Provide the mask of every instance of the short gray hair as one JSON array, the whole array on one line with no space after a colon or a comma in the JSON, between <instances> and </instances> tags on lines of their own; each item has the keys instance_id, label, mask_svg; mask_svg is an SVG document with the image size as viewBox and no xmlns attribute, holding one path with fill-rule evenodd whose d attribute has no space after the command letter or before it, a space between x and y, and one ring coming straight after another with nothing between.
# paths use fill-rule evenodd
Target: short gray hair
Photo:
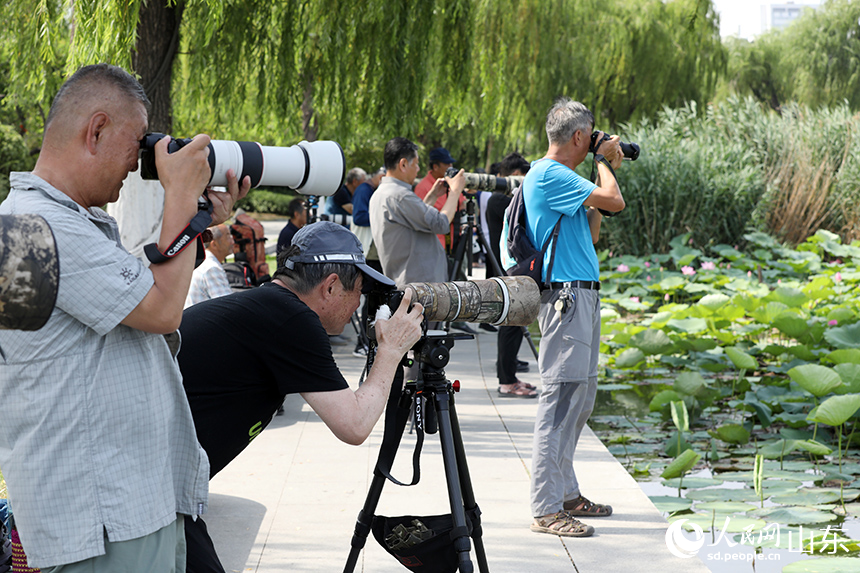
<instances>
[{"instance_id":1,"label":"short gray hair","mask_svg":"<svg viewBox=\"0 0 860 573\"><path fill-rule=\"evenodd\" d=\"M349 170L346 177L346 183L351 183L357 180L363 181L367 179L367 173L362 168L356 167Z\"/></svg>"},{"instance_id":2,"label":"short gray hair","mask_svg":"<svg viewBox=\"0 0 860 573\"><path fill-rule=\"evenodd\" d=\"M586 132L594 128L594 115L585 105L566 97L562 97L557 100L547 114L546 131L550 143L560 145L566 143L572 138L576 131Z\"/></svg>"},{"instance_id":3,"label":"short gray hair","mask_svg":"<svg viewBox=\"0 0 860 573\"><path fill-rule=\"evenodd\" d=\"M82 67L64 82L54 99L45 124L46 128L59 116L80 105L82 101L101 96L107 90L113 90L128 101L136 101L140 103L149 111L151 104L140 83L126 71L119 67L103 63Z\"/></svg>"}]
</instances>

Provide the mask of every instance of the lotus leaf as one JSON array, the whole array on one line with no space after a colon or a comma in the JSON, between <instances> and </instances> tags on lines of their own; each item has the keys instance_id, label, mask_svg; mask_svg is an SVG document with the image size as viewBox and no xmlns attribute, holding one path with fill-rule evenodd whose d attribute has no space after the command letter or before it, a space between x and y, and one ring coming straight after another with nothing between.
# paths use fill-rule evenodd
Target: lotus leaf
<instances>
[{"instance_id":1,"label":"lotus leaf","mask_svg":"<svg viewBox=\"0 0 860 573\"><path fill-rule=\"evenodd\" d=\"M718 292L717 294L710 294L703 297L699 300L698 305L707 309L713 313L730 301L729 297Z\"/></svg>"},{"instance_id":2,"label":"lotus leaf","mask_svg":"<svg viewBox=\"0 0 860 573\"><path fill-rule=\"evenodd\" d=\"M810 421L823 423L832 426L838 426L845 423L860 407L860 394L844 394L830 397L819 405L814 414L810 413Z\"/></svg>"},{"instance_id":3,"label":"lotus leaf","mask_svg":"<svg viewBox=\"0 0 860 573\"><path fill-rule=\"evenodd\" d=\"M860 348L860 323L856 323L848 325L832 328L824 332L824 338L831 344L837 348L843 349L850 348Z\"/></svg>"},{"instance_id":4,"label":"lotus leaf","mask_svg":"<svg viewBox=\"0 0 860 573\"><path fill-rule=\"evenodd\" d=\"M796 441L796 448L806 451L814 455L822 456L831 454L833 449L819 442L809 439L811 440L800 440Z\"/></svg>"},{"instance_id":5,"label":"lotus leaf","mask_svg":"<svg viewBox=\"0 0 860 573\"><path fill-rule=\"evenodd\" d=\"M848 348L844 349L840 349L833 351L826 355L827 360L836 364L849 363L860 364L860 349L856 348Z\"/></svg>"},{"instance_id":6,"label":"lotus leaf","mask_svg":"<svg viewBox=\"0 0 860 573\"><path fill-rule=\"evenodd\" d=\"M669 354L674 349L674 345L666 333L662 330L648 329L636 334L629 340L629 344L634 347L639 349L647 355Z\"/></svg>"},{"instance_id":7,"label":"lotus leaf","mask_svg":"<svg viewBox=\"0 0 860 573\"><path fill-rule=\"evenodd\" d=\"M787 455L797 449L797 442L800 440L789 440L781 439L766 444L759 447L758 452L766 458L769 459L778 459Z\"/></svg>"},{"instance_id":8,"label":"lotus leaf","mask_svg":"<svg viewBox=\"0 0 860 573\"><path fill-rule=\"evenodd\" d=\"M759 498L753 489L743 488L728 489L724 488L712 489L703 489L686 492L687 499L699 501L745 501L750 502L759 500Z\"/></svg>"},{"instance_id":9,"label":"lotus leaf","mask_svg":"<svg viewBox=\"0 0 860 573\"><path fill-rule=\"evenodd\" d=\"M788 374L791 379L807 391L817 397L821 397L831 392L841 385L842 381L838 374L833 370L827 367L815 364L805 364L789 369Z\"/></svg>"},{"instance_id":10,"label":"lotus leaf","mask_svg":"<svg viewBox=\"0 0 860 573\"><path fill-rule=\"evenodd\" d=\"M769 302L765 305L751 312L751 316L761 323L769 325L780 315L784 313L789 307L783 303L777 302Z\"/></svg>"},{"instance_id":11,"label":"lotus leaf","mask_svg":"<svg viewBox=\"0 0 860 573\"><path fill-rule=\"evenodd\" d=\"M678 276L672 276L665 278L651 288L654 290L658 290L662 292L671 292L681 287L686 284L686 281L682 278Z\"/></svg>"},{"instance_id":12,"label":"lotus leaf","mask_svg":"<svg viewBox=\"0 0 860 573\"><path fill-rule=\"evenodd\" d=\"M839 364L833 368L839 375L843 382L843 386L837 388L833 391L837 394L857 393L860 392L860 364L848 362Z\"/></svg>"},{"instance_id":13,"label":"lotus leaf","mask_svg":"<svg viewBox=\"0 0 860 573\"><path fill-rule=\"evenodd\" d=\"M810 489L804 488L800 490L789 494L782 494L773 496L771 500L776 503L787 506L794 506L798 505L807 506L835 503L840 501L840 492L838 488L826 488ZM860 490L853 489L843 489L844 501L850 501L860 496Z\"/></svg>"},{"instance_id":14,"label":"lotus leaf","mask_svg":"<svg viewBox=\"0 0 860 573\"><path fill-rule=\"evenodd\" d=\"M733 444L744 444L748 442L751 434L742 426L735 424L726 424L709 433L713 436L725 442Z\"/></svg>"},{"instance_id":15,"label":"lotus leaf","mask_svg":"<svg viewBox=\"0 0 860 573\"><path fill-rule=\"evenodd\" d=\"M856 316L854 312L848 308L842 307L837 307L830 310L826 316L826 320L828 321L836 320L839 325L843 325L847 323L855 321Z\"/></svg>"},{"instance_id":16,"label":"lotus leaf","mask_svg":"<svg viewBox=\"0 0 860 573\"><path fill-rule=\"evenodd\" d=\"M627 348L618 355L615 360L615 366L618 368L633 368L645 361L646 357L644 353L639 348Z\"/></svg>"},{"instance_id":17,"label":"lotus leaf","mask_svg":"<svg viewBox=\"0 0 860 573\"><path fill-rule=\"evenodd\" d=\"M657 393L652 399L649 405L649 410L652 412L658 412L662 410L663 406L673 401L676 401L681 399L680 395L676 392L672 390L664 390Z\"/></svg>"},{"instance_id":18,"label":"lotus leaf","mask_svg":"<svg viewBox=\"0 0 860 573\"><path fill-rule=\"evenodd\" d=\"M700 502L695 505L696 510L714 511L721 514L742 513L756 509L755 506L741 502L717 501L713 501L711 502Z\"/></svg>"},{"instance_id":19,"label":"lotus leaf","mask_svg":"<svg viewBox=\"0 0 860 573\"><path fill-rule=\"evenodd\" d=\"M781 332L792 338L798 339L804 335L809 330L809 326L803 318L791 313L783 313L774 319L771 324Z\"/></svg>"},{"instance_id":20,"label":"lotus leaf","mask_svg":"<svg viewBox=\"0 0 860 573\"><path fill-rule=\"evenodd\" d=\"M632 385L628 384L606 384L602 383L598 385L598 390L607 391L627 390L633 387Z\"/></svg>"},{"instance_id":21,"label":"lotus leaf","mask_svg":"<svg viewBox=\"0 0 860 573\"><path fill-rule=\"evenodd\" d=\"M685 432L689 431L689 418L686 406L683 401L674 401L670 403L670 412L676 428L680 431Z\"/></svg>"},{"instance_id":22,"label":"lotus leaf","mask_svg":"<svg viewBox=\"0 0 860 573\"><path fill-rule=\"evenodd\" d=\"M812 362L817 360L817 354L811 350L807 344L799 344L797 345L791 346L786 349L788 353L797 358L806 361Z\"/></svg>"},{"instance_id":23,"label":"lotus leaf","mask_svg":"<svg viewBox=\"0 0 860 573\"><path fill-rule=\"evenodd\" d=\"M698 372L688 372L690 371L679 374L673 383L673 388L680 394L695 396L706 384L704 379Z\"/></svg>"},{"instance_id":24,"label":"lotus leaf","mask_svg":"<svg viewBox=\"0 0 860 573\"><path fill-rule=\"evenodd\" d=\"M649 498L658 510L662 512L673 513L673 512L686 510L690 508L692 504L691 500L683 498L670 496L649 496Z\"/></svg>"},{"instance_id":25,"label":"lotus leaf","mask_svg":"<svg viewBox=\"0 0 860 573\"><path fill-rule=\"evenodd\" d=\"M680 319L674 318L665 323L667 327L678 332L681 332L689 334L695 334L707 330L708 328L707 322L701 318L686 318Z\"/></svg>"},{"instance_id":26,"label":"lotus leaf","mask_svg":"<svg viewBox=\"0 0 860 573\"><path fill-rule=\"evenodd\" d=\"M856 573L859 565L857 558L841 557L821 557L819 558L809 559L790 563L782 568L782 573Z\"/></svg>"},{"instance_id":27,"label":"lotus leaf","mask_svg":"<svg viewBox=\"0 0 860 573\"><path fill-rule=\"evenodd\" d=\"M672 462L668 465L662 473L661 477L668 479L681 476L692 468L701 459L701 455L691 450L685 450Z\"/></svg>"},{"instance_id":28,"label":"lotus leaf","mask_svg":"<svg viewBox=\"0 0 860 573\"><path fill-rule=\"evenodd\" d=\"M765 298L769 300L785 304L789 307L796 308L800 308L804 303L808 301L808 297L800 290L796 288L792 288L783 286L778 288Z\"/></svg>"},{"instance_id":29,"label":"lotus leaf","mask_svg":"<svg viewBox=\"0 0 860 573\"><path fill-rule=\"evenodd\" d=\"M741 350L735 347L727 347L725 350L726 354L735 366L737 369L752 370L756 370L758 367L758 363L752 356Z\"/></svg>"},{"instance_id":30,"label":"lotus leaf","mask_svg":"<svg viewBox=\"0 0 860 573\"><path fill-rule=\"evenodd\" d=\"M824 523L834 520L836 517L832 512L815 509L810 507L798 506L785 507L781 506L775 506L751 511L749 515L762 518L770 522L789 525L806 525Z\"/></svg>"},{"instance_id":31,"label":"lotus leaf","mask_svg":"<svg viewBox=\"0 0 860 573\"><path fill-rule=\"evenodd\" d=\"M666 487L688 489L694 489L723 484L723 480L714 478L698 477L690 477L682 478L674 478L666 480L663 480L662 484Z\"/></svg>"}]
</instances>

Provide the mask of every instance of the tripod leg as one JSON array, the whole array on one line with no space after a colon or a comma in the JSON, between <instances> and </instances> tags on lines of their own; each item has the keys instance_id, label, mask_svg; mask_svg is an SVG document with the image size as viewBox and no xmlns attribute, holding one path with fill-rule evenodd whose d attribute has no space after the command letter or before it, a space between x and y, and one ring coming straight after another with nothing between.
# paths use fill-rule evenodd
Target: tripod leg
<instances>
[{"instance_id":1,"label":"tripod leg","mask_svg":"<svg viewBox=\"0 0 860 573\"><path fill-rule=\"evenodd\" d=\"M472 528L471 536L473 540L480 573L488 573L489 570L482 538L482 530L480 518L480 512L474 494L458 419L456 412L453 395L450 395L450 417L453 442L456 454L457 466L462 492L464 508L470 517Z\"/></svg>"},{"instance_id":2,"label":"tripod leg","mask_svg":"<svg viewBox=\"0 0 860 573\"><path fill-rule=\"evenodd\" d=\"M473 573L474 566L470 558L471 545L466 521L460 471L458 469L458 458L453 437L451 414L449 407L450 398L448 392L437 392L434 397L439 427L439 433L453 522L453 529L451 536L458 558L460 573Z\"/></svg>"},{"instance_id":3,"label":"tripod leg","mask_svg":"<svg viewBox=\"0 0 860 573\"><path fill-rule=\"evenodd\" d=\"M374 470L373 477L364 506L358 515L351 543L351 548L344 569L344 573L353 573L360 553L371 530L372 523L386 478L380 468L384 463L390 466L401 440L406 421L409 415L402 412L403 408L411 409L412 400L407 400L402 392L403 382L402 368L398 368L391 388L386 411L386 419L390 416L395 416L392 430L389 436L387 423L386 431ZM391 458L383 461L387 456Z\"/></svg>"}]
</instances>

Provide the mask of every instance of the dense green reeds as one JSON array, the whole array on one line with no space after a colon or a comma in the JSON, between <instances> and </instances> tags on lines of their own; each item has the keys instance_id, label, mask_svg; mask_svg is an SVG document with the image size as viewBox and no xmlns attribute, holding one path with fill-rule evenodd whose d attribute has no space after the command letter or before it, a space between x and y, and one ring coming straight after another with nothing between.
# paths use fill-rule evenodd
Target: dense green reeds
<instances>
[{"instance_id":1,"label":"dense green reeds","mask_svg":"<svg viewBox=\"0 0 860 573\"><path fill-rule=\"evenodd\" d=\"M602 245L617 253L641 255L669 251L671 238L690 232L694 245L724 244L742 244L744 233L754 229L767 232L791 244L798 244L819 229L832 230L848 242L858 237L858 209L860 193L857 134L860 118L846 107L814 110L798 105L785 105L779 114L763 107L752 99L730 98L724 102L701 109L692 103L681 109L664 109L655 120L626 126L620 131L624 140L639 142L643 150L637 162L627 162L617 173L628 208L602 228Z\"/></svg>"}]
</instances>

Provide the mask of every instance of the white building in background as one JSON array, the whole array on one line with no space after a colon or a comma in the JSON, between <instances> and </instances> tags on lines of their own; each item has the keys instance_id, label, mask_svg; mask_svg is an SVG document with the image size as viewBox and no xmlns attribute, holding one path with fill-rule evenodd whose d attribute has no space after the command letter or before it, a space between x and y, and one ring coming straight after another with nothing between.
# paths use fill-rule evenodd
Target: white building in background
<instances>
[{"instance_id":1,"label":"white building in background","mask_svg":"<svg viewBox=\"0 0 860 573\"><path fill-rule=\"evenodd\" d=\"M816 9L819 4L810 4L789 2L787 3L778 3L766 4L761 6L762 16L761 14L762 32L763 33L771 29L783 29L800 16L805 9Z\"/></svg>"}]
</instances>

